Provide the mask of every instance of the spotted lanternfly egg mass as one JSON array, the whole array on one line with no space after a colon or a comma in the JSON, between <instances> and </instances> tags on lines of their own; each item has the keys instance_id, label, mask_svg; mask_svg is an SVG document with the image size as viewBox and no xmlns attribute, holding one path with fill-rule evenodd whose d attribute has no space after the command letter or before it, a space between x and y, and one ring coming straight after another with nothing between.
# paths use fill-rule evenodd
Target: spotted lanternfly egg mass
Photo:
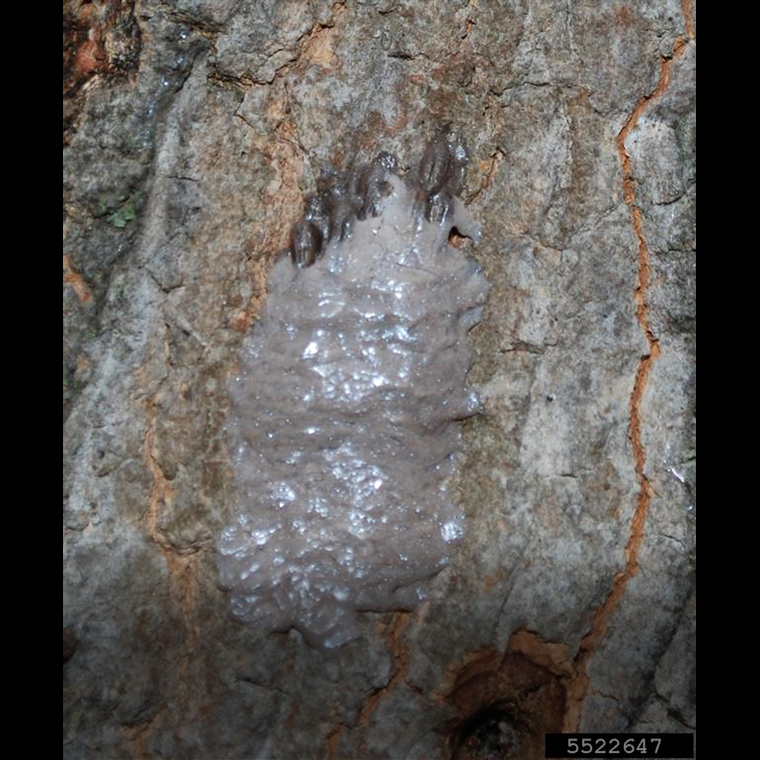
<instances>
[{"instance_id":1,"label":"spotted lanternfly egg mass","mask_svg":"<svg viewBox=\"0 0 760 760\"><path fill-rule=\"evenodd\" d=\"M317 183L318 192L305 200L305 217L294 227L289 257L280 257L270 272L267 301L259 320L242 344L239 369L230 381L232 411L227 425L238 492L235 518L222 532L219 544L220 585L229 591L232 617L264 631L299 629L312 645L333 649L356 636L356 610L412 609L424 598L429 580L446 564L464 536L464 515L446 491L460 444L460 420L479 412L479 397L464 381L473 357L465 336L479 319L489 286L478 263L447 243L451 229L477 240L479 233L459 198L469 158L466 146L450 127L444 127L429 144L416 168L401 178L395 157L383 152L370 165L344 173L326 171Z\"/></svg>"}]
</instances>

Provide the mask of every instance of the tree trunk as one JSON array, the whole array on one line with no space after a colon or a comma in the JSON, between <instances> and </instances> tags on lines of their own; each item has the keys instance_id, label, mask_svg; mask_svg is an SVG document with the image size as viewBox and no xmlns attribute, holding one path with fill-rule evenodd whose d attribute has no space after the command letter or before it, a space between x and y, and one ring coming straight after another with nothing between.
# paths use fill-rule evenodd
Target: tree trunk
<instances>
[{"instance_id":1,"label":"tree trunk","mask_svg":"<svg viewBox=\"0 0 760 760\"><path fill-rule=\"evenodd\" d=\"M691 731L695 724L695 7L693 2L480 2L208 0L68 0L64 5L64 400L65 422L64 717L66 758L496 759L542 757L545 731ZM237 499L224 425L229 413L228 378L266 297L266 277L322 168L349 166L389 149L407 169L444 122L465 135L471 157L463 200L483 228L479 247L459 240L482 264L492 286L483 321L470 332L477 358L468 378L483 398L484 412L463 422L464 452L452 490L467 517L467 535L452 563L435 578L429 598L413 611L356 613L361 636L331 653L311 648L296 630L278 634L246 627L227 617L228 597L217 585L217 541Z\"/></svg>"}]
</instances>

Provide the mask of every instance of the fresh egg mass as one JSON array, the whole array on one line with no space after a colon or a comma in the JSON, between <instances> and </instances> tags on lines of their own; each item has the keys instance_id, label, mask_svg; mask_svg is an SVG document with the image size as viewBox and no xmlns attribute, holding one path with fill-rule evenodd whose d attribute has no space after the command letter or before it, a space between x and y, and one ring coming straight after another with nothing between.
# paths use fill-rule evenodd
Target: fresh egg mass
<instances>
[{"instance_id":1,"label":"fresh egg mass","mask_svg":"<svg viewBox=\"0 0 760 760\"><path fill-rule=\"evenodd\" d=\"M227 425L238 495L234 520L223 529L219 542L220 585L228 590L232 617L265 632L298 629L311 645L332 649L357 636L356 611L412 610L424 599L430 579L446 565L465 533L464 515L446 491L460 445L460 420L478 413L481 401L465 380L473 359L466 334L479 320L489 287L479 263L447 242L452 229L477 241L480 232L459 198L468 162L466 143L447 125L434 136L416 167L401 177L394 157L384 152L368 165L344 172L327 171L319 178L316 194L306 197L304 218L294 226L289 256L281 256L270 271L267 300L259 319L243 342L237 371L228 385L233 407Z\"/></svg>"}]
</instances>

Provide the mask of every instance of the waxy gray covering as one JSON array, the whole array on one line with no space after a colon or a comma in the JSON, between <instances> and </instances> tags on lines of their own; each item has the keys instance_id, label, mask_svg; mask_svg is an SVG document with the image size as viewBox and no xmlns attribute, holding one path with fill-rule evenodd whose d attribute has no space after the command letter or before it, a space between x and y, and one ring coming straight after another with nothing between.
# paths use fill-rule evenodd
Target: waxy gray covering
<instances>
[{"instance_id":1,"label":"waxy gray covering","mask_svg":"<svg viewBox=\"0 0 760 760\"><path fill-rule=\"evenodd\" d=\"M446 491L460 442L459 421L479 411L480 399L464 380L473 359L465 335L479 319L489 286L478 263L447 243L452 228L477 240L479 232L458 197L468 156L464 144L445 128L435 136L417 168L405 180L389 169L397 164L386 154L353 175L323 174L322 196L307 197L305 218L294 229L291 257L282 256L271 269L266 307L242 347L239 370L229 386L234 407L228 424L239 496L235 521L222 531L219 562L221 585L230 590L231 612L236 619L267 630L298 628L313 645L333 649L354 637L354 610L413 609L425 596L426 584L445 564L464 534L464 515ZM347 192L363 186L372 205Z\"/></svg>"}]
</instances>

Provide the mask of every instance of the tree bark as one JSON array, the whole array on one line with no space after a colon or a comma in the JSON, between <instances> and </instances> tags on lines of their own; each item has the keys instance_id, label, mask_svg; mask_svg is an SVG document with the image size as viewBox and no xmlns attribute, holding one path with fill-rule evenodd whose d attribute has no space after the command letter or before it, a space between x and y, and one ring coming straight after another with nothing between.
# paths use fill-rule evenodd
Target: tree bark
<instances>
[{"instance_id":1,"label":"tree bark","mask_svg":"<svg viewBox=\"0 0 760 760\"><path fill-rule=\"evenodd\" d=\"M695 4L691 2L416 2L401 0L353 2L69 0L64 7L64 400L65 422L64 717L66 758L542 758L544 731L693 731L695 724ZM227 379L266 295L266 276L321 169L369 159L386 148L408 166L440 125L449 121L466 136L472 156L463 199L484 230L476 255L493 284L483 322L470 333L478 354L469 379L480 391L486 410L464 423L465 457L453 489L469 520L463 549L438 577L432 597L414 612L358 613L363 637L330 654L311 649L296 631L278 634L248 629L227 618L227 598L217 586L216 540L234 511L235 491L223 426L228 412Z\"/></svg>"}]
</instances>

